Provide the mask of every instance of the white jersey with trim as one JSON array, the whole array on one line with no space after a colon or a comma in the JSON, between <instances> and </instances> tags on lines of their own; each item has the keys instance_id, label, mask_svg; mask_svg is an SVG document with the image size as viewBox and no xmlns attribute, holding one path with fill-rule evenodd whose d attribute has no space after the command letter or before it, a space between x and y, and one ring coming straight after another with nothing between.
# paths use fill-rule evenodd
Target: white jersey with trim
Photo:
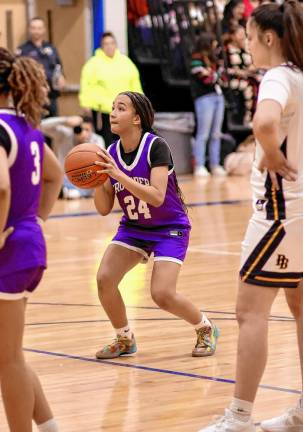
<instances>
[{"instance_id":1,"label":"white jersey with trim","mask_svg":"<svg viewBox=\"0 0 303 432\"><path fill-rule=\"evenodd\" d=\"M281 147L286 141L286 152L287 158L298 171L298 179L294 182L289 182L283 179L282 180L283 197L285 202L286 218L293 217L303 216L303 72L291 65L281 65L268 71L265 75L260 86L258 99L258 103L264 100L273 100L278 102L282 108L282 116L280 126L280 137ZM254 210L262 219L267 218L264 209L266 202L266 194L267 190L266 186L267 172L261 173L257 168L264 153L260 143L256 142L256 151L251 178L251 182L253 193Z\"/></svg>"}]
</instances>

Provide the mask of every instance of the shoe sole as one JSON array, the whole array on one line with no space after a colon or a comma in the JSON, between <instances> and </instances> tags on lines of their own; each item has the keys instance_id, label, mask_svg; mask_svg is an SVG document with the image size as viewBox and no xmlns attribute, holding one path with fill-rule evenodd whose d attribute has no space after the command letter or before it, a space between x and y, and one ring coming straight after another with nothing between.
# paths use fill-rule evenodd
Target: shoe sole
<instances>
[{"instance_id":1,"label":"shoe sole","mask_svg":"<svg viewBox=\"0 0 303 432\"><path fill-rule=\"evenodd\" d=\"M287 429L282 427L276 428L269 428L263 427L260 425L261 430L264 432L301 432L302 430L302 426L287 426Z\"/></svg>"},{"instance_id":2,"label":"shoe sole","mask_svg":"<svg viewBox=\"0 0 303 432\"><path fill-rule=\"evenodd\" d=\"M137 351L137 349L135 352L131 353L123 353L118 355L106 357L102 356L103 357L99 356L96 355L96 359L103 360L108 360L117 358L122 357L131 357L135 355Z\"/></svg>"}]
</instances>

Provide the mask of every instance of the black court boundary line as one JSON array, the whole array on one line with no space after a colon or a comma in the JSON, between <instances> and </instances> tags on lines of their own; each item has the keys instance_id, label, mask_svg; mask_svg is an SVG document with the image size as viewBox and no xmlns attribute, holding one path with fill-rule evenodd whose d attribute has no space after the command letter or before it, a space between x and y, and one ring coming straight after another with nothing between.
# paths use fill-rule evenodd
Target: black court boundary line
<instances>
[{"instance_id":1,"label":"black court boundary line","mask_svg":"<svg viewBox=\"0 0 303 432\"><path fill-rule=\"evenodd\" d=\"M98 319L96 320L83 320L61 321L55 321L41 322L27 323L24 325L28 327L41 326L53 325L76 324L91 324L96 323L111 322L107 319ZM182 319L173 317L171 318L155 318L131 318L127 320L133 322L142 321L182 321ZM224 317L212 317L209 319L216 321L236 321L236 318ZM292 322L295 320L285 319L269 319L269 322Z\"/></svg>"},{"instance_id":2,"label":"black court boundary line","mask_svg":"<svg viewBox=\"0 0 303 432\"><path fill-rule=\"evenodd\" d=\"M189 208L190 208L206 206L225 205L236 205L251 202L251 200L225 200L221 201L207 201L205 202L189 203L185 205ZM55 214L51 215L48 219L54 219L79 217L96 216L100 214L96 211L83 211L85 212L71 213ZM111 211L112 214L121 214L123 210L117 209Z\"/></svg>"},{"instance_id":3,"label":"black court boundary line","mask_svg":"<svg viewBox=\"0 0 303 432\"><path fill-rule=\"evenodd\" d=\"M24 348L24 351L29 352L67 359L72 360L78 360L93 363L98 363L104 365L127 368L159 373L184 377L211 381L231 384L235 384L234 380L216 377L209 376L177 371L166 369L157 368L134 364L127 363L123 363L109 360L100 360L88 357L79 356L56 352L34 349L28 348ZM259 387L263 389L295 394L301 394L302 392L298 390L261 384Z\"/></svg>"},{"instance_id":4,"label":"black court boundary line","mask_svg":"<svg viewBox=\"0 0 303 432\"><path fill-rule=\"evenodd\" d=\"M53 306L57 306L80 307L101 307L100 305L96 304L84 304L70 303L48 302L29 302L26 304L30 305ZM158 307L154 306L126 306L127 309L137 309L158 310L160 311L163 310ZM270 314L269 319L277 319L277 321L281 320L282 321L294 321L294 318L290 316L271 315ZM235 315L235 312L221 311L203 309L201 312L218 314L231 315ZM216 318L212 318L215 319L219 319L217 316ZM170 318L173 319L175 318Z\"/></svg>"}]
</instances>

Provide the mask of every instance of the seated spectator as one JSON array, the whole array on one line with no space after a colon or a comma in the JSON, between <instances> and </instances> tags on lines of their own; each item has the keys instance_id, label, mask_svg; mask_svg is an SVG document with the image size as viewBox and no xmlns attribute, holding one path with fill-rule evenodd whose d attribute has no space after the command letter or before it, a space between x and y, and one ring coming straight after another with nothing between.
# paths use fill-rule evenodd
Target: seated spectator
<instances>
[{"instance_id":1,"label":"seated spectator","mask_svg":"<svg viewBox=\"0 0 303 432\"><path fill-rule=\"evenodd\" d=\"M223 14L222 27L222 34L227 33L233 28L237 27L241 24L245 28L246 21L244 17L245 13L245 6L242 0L230 0L225 6Z\"/></svg>"},{"instance_id":2,"label":"seated spectator","mask_svg":"<svg viewBox=\"0 0 303 432\"><path fill-rule=\"evenodd\" d=\"M76 145L83 143L92 143L96 144L101 148L105 147L103 138L95 133L94 134L93 120L91 117L70 116L66 117L55 117L43 119L41 123L41 131L51 137L53 141L53 149L62 167L64 167L64 159L68 152ZM71 199L83 197L89 197L93 194L91 189L79 189L69 182L66 175L64 179L63 196L64 198Z\"/></svg>"},{"instance_id":3,"label":"seated spectator","mask_svg":"<svg viewBox=\"0 0 303 432\"><path fill-rule=\"evenodd\" d=\"M253 135L249 135L238 147L236 151L231 153L225 158L224 162L224 166L226 171L228 175L242 176L246 176L250 175L252 168L254 158L255 148L255 141Z\"/></svg>"}]
</instances>

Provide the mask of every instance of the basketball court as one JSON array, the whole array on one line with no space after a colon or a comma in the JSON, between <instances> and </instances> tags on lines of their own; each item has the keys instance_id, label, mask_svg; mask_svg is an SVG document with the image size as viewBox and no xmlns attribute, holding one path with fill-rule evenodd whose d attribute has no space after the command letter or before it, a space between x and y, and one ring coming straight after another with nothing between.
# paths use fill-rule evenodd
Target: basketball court
<instances>
[{"instance_id":1,"label":"basketball court","mask_svg":"<svg viewBox=\"0 0 303 432\"><path fill-rule=\"evenodd\" d=\"M137 266L122 282L121 291L126 302L130 325L134 330L139 352L133 357L99 361L95 359L95 350L110 341L114 334L108 319L99 304L95 277L101 256L116 230L121 213L117 208L110 216L102 217L97 214L92 200L58 201L51 217L44 227L47 240L49 267L37 292L29 301L24 345L26 357L39 375L62 432L95 432L100 431L123 432L195 432L211 421L214 415L222 414L232 395L234 384L237 326L234 314L240 250L241 243L251 211L249 180L244 178L216 178L197 180L188 175L179 179L188 207L193 228L189 251L179 279L178 287L216 322L222 332L215 357L191 358L191 351L196 339L192 328L184 322L159 309L150 298L149 285L152 263ZM296 345L295 326L281 292L274 305L270 321L269 360L255 406L254 417L256 422L279 414L296 402L300 393L299 360ZM0 432L8 432L2 404L0 404Z\"/></svg>"}]
</instances>

